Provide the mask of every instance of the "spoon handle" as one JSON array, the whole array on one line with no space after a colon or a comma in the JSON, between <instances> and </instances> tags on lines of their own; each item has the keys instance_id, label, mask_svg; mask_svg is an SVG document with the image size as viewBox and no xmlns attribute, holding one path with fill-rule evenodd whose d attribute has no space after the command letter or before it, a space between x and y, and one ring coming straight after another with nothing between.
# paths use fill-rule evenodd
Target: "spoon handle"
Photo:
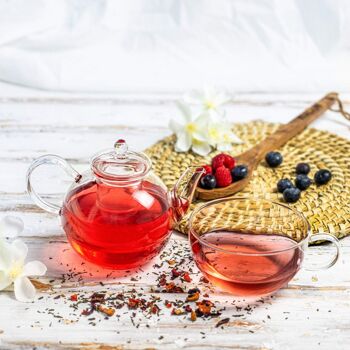
<instances>
[{"instance_id":1,"label":"spoon handle","mask_svg":"<svg viewBox=\"0 0 350 350\"><path fill-rule=\"evenodd\" d=\"M270 135L257 145L248 151L254 153L256 161L260 161L264 157L267 152L277 149L286 143L291 139L300 133L309 125L320 116L334 104L337 100L338 94L334 92L331 92L314 104L288 123L280 126L275 132Z\"/></svg>"}]
</instances>

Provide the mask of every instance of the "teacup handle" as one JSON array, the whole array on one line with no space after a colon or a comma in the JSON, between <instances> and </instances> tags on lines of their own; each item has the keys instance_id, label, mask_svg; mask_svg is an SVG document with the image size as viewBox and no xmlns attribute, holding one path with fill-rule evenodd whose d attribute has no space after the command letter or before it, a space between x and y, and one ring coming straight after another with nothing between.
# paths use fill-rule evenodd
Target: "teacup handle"
<instances>
[{"instance_id":1,"label":"teacup handle","mask_svg":"<svg viewBox=\"0 0 350 350\"><path fill-rule=\"evenodd\" d=\"M41 165L46 164L57 165L64 169L66 173L74 178L75 182L79 182L82 176L71 166L67 162L67 161L60 157L56 155L45 155L36 159L30 166L27 172L26 179L27 187L27 191L30 196L35 203L37 205L44 210L56 214L60 214L61 207L53 203L48 202L38 195L33 188L31 181L31 176L34 170Z\"/></svg>"},{"instance_id":2,"label":"teacup handle","mask_svg":"<svg viewBox=\"0 0 350 350\"><path fill-rule=\"evenodd\" d=\"M318 241L327 241L331 243L335 246L336 250L334 257L328 262L322 265L318 266L312 266L306 267L306 270L313 271L325 269L327 269L331 267L339 260L340 254L340 246L339 242L337 238L329 234L323 233L317 233L319 234L314 234L309 237L309 243L312 243Z\"/></svg>"}]
</instances>

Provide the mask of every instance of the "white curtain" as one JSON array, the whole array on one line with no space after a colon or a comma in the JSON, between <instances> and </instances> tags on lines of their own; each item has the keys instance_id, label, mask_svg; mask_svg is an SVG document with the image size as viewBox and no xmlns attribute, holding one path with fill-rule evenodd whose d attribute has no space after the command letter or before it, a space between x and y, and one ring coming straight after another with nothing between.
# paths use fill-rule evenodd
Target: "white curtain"
<instances>
[{"instance_id":1,"label":"white curtain","mask_svg":"<svg viewBox=\"0 0 350 350\"><path fill-rule=\"evenodd\" d=\"M177 91L201 86L207 84L225 87L233 91L319 91L331 90L350 91L350 0L104 0L0 0L0 80L41 89L68 91L120 92Z\"/></svg>"}]
</instances>

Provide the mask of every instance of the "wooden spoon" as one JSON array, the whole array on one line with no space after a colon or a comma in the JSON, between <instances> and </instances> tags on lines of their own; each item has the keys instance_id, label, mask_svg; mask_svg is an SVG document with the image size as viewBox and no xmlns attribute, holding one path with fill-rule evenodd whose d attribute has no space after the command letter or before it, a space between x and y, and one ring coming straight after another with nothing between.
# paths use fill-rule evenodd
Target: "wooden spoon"
<instances>
[{"instance_id":1,"label":"wooden spoon","mask_svg":"<svg viewBox=\"0 0 350 350\"><path fill-rule=\"evenodd\" d=\"M275 150L282 146L305 129L310 124L320 116L336 102L338 97L337 93L333 92L328 94L303 112L294 119L288 123L280 126L276 131L261 142L247 151L235 157L237 165L243 164L248 167L248 174L246 178L233 183L226 187L209 190L197 187L196 192L196 198L203 200L210 200L224 197L235 194L243 189L250 181L254 171L260 162L268 152Z\"/></svg>"}]
</instances>

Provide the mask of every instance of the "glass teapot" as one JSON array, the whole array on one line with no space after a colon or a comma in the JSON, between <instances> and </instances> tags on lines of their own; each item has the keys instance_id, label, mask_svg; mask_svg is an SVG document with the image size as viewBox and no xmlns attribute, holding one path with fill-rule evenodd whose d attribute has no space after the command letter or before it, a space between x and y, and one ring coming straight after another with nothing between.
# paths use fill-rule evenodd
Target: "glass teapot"
<instances>
[{"instance_id":1,"label":"glass teapot","mask_svg":"<svg viewBox=\"0 0 350 350\"><path fill-rule=\"evenodd\" d=\"M41 208L51 213L60 215L63 227L70 243L75 250L87 260L104 267L123 270L141 266L158 254L165 244L174 226L185 214L191 202L198 182L204 170L193 167L187 169L181 176L173 188L169 191L158 176L153 173L151 161L145 154L129 151L127 145L124 140L118 140L115 144L113 149L103 151L94 156L91 162L91 169L81 174L74 169L61 157L54 155L46 155L38 158L30 166L27 173L27 190L33 201ZM34 170L42 164L52 164L61 166L74 180L65 197L62 207L48 202L39 196L32 187L31 176Z\"/></svg>"}]
</instances>

